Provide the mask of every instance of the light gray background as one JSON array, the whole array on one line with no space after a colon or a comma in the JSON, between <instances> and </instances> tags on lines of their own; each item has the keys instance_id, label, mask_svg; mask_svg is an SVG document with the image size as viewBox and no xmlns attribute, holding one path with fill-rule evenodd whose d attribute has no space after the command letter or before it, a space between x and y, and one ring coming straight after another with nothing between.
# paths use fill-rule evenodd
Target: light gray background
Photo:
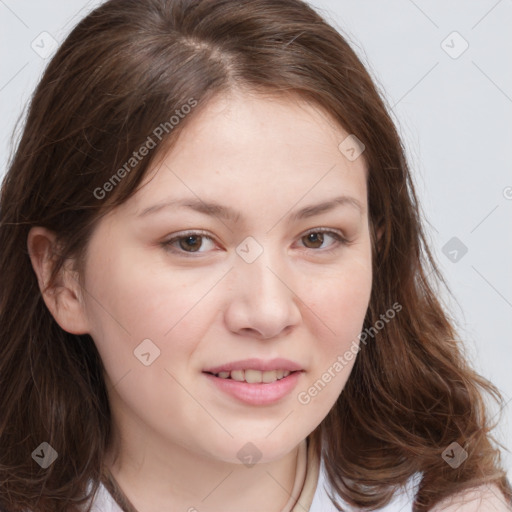
<instances>
[{"instance_id":1,"label":"light gray background","mask_svg":"<svg viewBox=\"0 0 512 512\"><path fill-rule=\"evenodd\" d=\"M311 4L317 7L349 40L378 83L388 103L406 146L413 175L426 220L433 251L456 298L456 302L445 296L465 342L468 354L477 370L499 387L505 400L500 428L495 433L509 451L512 447L512 183L511 160L512 134L512 0L453 1L373 0L311 0ZM0 148L0 178L4 174L11 147L10 138L17 119L36 85L47 62L46 53L52 50L51 37L60 43L80 18L101 2L97 0L34 0L28 1L0 0ZM505 465L512 476L512 455L503 451ZM459 247L446 245L454 236L459 240ZM468 249L463 256L460 243Z\"/></svg>"}]
</instances>

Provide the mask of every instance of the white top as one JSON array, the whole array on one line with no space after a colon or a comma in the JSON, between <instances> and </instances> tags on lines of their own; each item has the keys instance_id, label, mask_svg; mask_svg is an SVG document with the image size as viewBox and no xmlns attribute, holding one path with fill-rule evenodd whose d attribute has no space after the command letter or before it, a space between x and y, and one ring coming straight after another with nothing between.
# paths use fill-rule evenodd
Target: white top
<instances>
[{"instance_id":1,"label":"white top","mask_svg":"<svg viewBox=\"0 0 512 512\"><path fill-rule=\"evenodd\" d=\"M117 504L102 484L100 484L91 512L122 512L122 510ZM339 512L334 506L328 496L323 485L318 485L315 493L312 504L308 512ZM381 512L412 512L412 505L415 494L407 493L395 496L395 499L386 506L377 510ZM346 508L347 512L356 512L358 509L351 508L342 501L338 499ZM325 483L325 476L321 471L319 480L319 484Z\"/></svg>"}]
</instances>

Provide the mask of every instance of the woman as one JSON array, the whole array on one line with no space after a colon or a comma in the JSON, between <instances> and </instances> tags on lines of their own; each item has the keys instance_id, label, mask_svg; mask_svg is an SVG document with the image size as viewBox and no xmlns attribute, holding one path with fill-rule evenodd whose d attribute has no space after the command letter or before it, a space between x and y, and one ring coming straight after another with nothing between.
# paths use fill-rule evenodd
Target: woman
<instances>
[{"instance_id":1,"label":"woman","mask_svg":"<svg viewBox=\"0 0 512 512\"><path fill-rule=\"evenodd\" d=\"M483 398L485 392L499 400L498 390L470 368L461 354L457 336L434 292L434 277L442 281L425 241L415 192L397 133L367 72L340 34L300 0L110 0L88 15L71 33L50 63L34 95L22 137L3 184L0 211L0 302L2 398L0 506L6 510L98 510L279 511L357 509L404 510L509 510L512 493L491 438Z\"/></svg>"}]
</instances>

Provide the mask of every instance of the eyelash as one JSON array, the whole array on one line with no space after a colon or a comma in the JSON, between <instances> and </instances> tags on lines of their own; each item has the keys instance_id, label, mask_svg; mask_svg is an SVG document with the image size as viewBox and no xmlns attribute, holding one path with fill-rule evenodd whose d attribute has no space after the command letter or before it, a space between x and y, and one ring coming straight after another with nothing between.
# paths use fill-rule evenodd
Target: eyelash
<instances>
[{"instance_id":1,"label":"eyelash","mask_svg":"<svg viewBox=\"0 0 512 512\"><path fill-rule=\"evenodd\" d=\"M205 254L197 251L195 252L190 252L179 250L171 246L175 243L192 236L199 236L214 241L214 239L205 232L200 230L198 231L194 231L186 232L161 243L161 245L167 250L176 254L182 255L186 257L197 257L196 255ZM302 235L300 238L303 238L313 233L324 233L333 237L337 243L333 244L336 247L329 249L317 249L305 248L324 254L331 254L340 248L340 246L346 245L350 242L339 233L336 231L331 230L327 228L313 228Z\"/></svg>"}]
</instances>

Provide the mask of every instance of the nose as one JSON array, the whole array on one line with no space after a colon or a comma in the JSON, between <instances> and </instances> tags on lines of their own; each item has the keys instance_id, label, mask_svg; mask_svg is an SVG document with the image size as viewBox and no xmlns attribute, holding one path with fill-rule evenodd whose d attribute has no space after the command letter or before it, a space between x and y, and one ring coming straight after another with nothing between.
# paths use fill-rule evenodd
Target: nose
<instances>
[{"instance_id":1,"label":"nose","mask_svg":"<svg viewBox=\"0 0 512 512\"><path fill-rule=\"evenodd\" d=\"M272 254L266 247L260 256L250 264L238 256L235 263L235 267L230 274L230 284L231 294L225 315L226 324L231 331L246 336L264 339L274 338L298 325L301 319L301 315L299 307L300 299L295 289L296 284L292 273L282 260L282 255Z\"/></svg>"}]
</instances>

